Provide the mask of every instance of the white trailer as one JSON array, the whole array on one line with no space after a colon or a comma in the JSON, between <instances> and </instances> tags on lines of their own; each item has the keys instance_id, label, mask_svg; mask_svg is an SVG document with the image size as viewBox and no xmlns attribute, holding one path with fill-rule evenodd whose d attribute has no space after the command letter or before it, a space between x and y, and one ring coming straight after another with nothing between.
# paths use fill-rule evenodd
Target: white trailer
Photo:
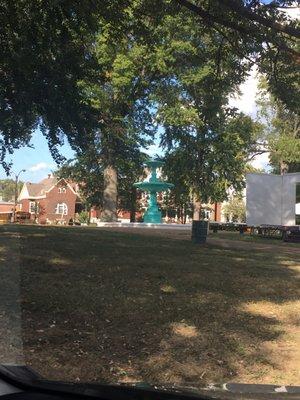
<instances>
[{"instance_id":1,"label":"white trailer","mask_svg":"<svg viewBox=\"0 0 300 400\"><path fill-rule=\"evenodd\" d=\"M274 225L283 226L289 226L300 225L300 173L288 173L283 175L279 175L260 173L250 173L246 175L246 220L248 226Z\"/></svg>"}]
</instances>

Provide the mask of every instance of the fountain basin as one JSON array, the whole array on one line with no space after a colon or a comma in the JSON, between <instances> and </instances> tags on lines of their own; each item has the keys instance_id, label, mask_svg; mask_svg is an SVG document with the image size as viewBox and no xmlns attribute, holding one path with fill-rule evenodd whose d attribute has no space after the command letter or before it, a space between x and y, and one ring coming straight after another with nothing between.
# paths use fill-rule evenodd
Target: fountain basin
<instances>
[{"instance_id":1,"label":"fountain basin","mask_svg":"<svg viewBox=\"0 0 300 400\"><path fill-rule=\"evenodd\" d=\"M148 181L150 182L140 182L134 183L134 187L138 188L143 191L152 192L160 192L173 188L174 186L173 184L164 182L154 182Z\"/></svg>"},{"instance_id":2,"label":"fountain basin","mask_svg":"<svg viewBox=\"0 0 300 400\"><path fill-rule=\"evenodd\" d=\"M162 223L161 211L158 208L157 197L157 193L173 188L175 186L171 183L161 181L157 178L156 169L160 167L164 164L162 161L156 160L150 160L144 164L151 168L151 173L149 181L140 182L134 183L134 187L138 188L143 191L149 192L150 196L147 210L144 215L144 223L158 224Z\"/></svg>"}]
</instances>

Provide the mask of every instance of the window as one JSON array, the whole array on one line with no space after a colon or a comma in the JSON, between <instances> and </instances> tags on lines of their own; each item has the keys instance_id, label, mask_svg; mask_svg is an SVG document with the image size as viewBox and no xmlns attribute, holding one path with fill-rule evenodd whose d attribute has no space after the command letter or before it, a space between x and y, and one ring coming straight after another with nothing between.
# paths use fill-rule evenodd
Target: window
<instances>
[{"instance_id":1,"label":"window","mask_svg":"<svg viewBox=\"0 0 300 400\"><path fill-rule=\"evenodd\" d=\"M58 203L56 207L56 211L55 209L56 214L65 215L67 215L68 211L68 208L66 204L64 203Z\"/></svg>"},{"instance_id":2,"label":"window","mask_svg":"<svg viewBox=\"0 0 300 400\"><path fill-rule=\"evenodd\" d=\"M38 213L39 209L38 211L39 206L37 202L33 201L30 201L29 204L29 212L32 214Z\"/></svg>"},{"instance_id":3,"label":"window","mask_svg":"<svg viewBox=\"0 0 300 400\"><path fill-rule=\"evenodd\" d=\"M60 187L58 191L60 193L66 193L66 188L64 187Z\"/></svg>"},{"instance_id":4,"label":"window","mask_svg":"<svg viewBox=\"0 0 300 400\"><path fill-rule=\"evenodd\" d=\"M298 183L296 183L296 190L295 213L295 221L296 225L300 225L300 182Z\"/></svg>"}]
</instances>

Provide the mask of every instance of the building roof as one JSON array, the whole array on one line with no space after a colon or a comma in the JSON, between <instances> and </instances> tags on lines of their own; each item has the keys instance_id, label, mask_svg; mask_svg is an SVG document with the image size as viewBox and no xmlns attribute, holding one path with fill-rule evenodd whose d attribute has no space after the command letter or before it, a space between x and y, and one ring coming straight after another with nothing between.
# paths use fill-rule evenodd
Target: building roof
<instances>
[{"instance_id":1,"label":"building roof","mask_svg":"<svg viewBox=\"0 0 300 400\"><path fill-rule=\"evenodd\" d=\"M45 194L45 187L44 185L40 183L36 183L26 182L26 185L28 192L29 197L36 197L41 196Z\"/></svg>"},{"instance_id":2,"label":"building roof","mask_svg":"<svg viewBox=\"0 0 300 400\"><path fill-rule=\"evenodd\" d=\"M36 183L26 182L25 184L27 191L26 195L24 195L28 198L33 198L45 196L46 192L48 191L56 185L61 179L51 176L49 176L38 183ZM73 191L77 194L77 187L76 183L70 181L66 181Z\"/></svg>"},{"instance_id":3,"label":"building roof","mask_svg":"<svg viewBox=\"0 0 300 400\"><path fill-rule=\"evenodd\" d=\"M39 182L38 184L43 186L44 191L47 191L53 187L59 180L55 177L48 177Z\"/></svg>"}]
</instances>

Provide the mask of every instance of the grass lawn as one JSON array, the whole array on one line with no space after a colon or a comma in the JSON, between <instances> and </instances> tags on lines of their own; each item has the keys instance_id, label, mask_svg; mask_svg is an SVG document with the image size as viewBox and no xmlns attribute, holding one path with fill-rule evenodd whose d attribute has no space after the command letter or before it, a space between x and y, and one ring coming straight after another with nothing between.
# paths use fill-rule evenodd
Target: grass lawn
<instances>
[{"instance_id":1,"label":"grass lawn","mask_svg":"<svg viewBox=\"0 0 300 400\"><path fill-rule=\"evenodd\" d=\"M257 235L250 235L249 233L245 233L241 236L238 231L221 231L221 230L214 234L211 230L210 233L210 237L218 238L222 239L237 240L247 242L255 243L270 244L274 244L278 246L282 246L295 247L300 249L300 243L285 242L280 238L273 237L273 238L264 237Z\"/></svg>"},{"instance_id":2,"label":"grass lawn","mask_svg":"<svg viewBox=\"0 0 300 400\"><path fill-rule=\"evenodd\" d=\"M286 384L300 384L300 254L274 244L274 251L250 248L224 248L212 242L204 246L193 245L186 234L179 239L170 233L114 231L97 228L13 226L0 226L0 362L6 362L23 352L26 364L51 379L84 381L169 383L198 386L211 382L219 383L229 381ZM23 350L18 335L22 336Z\"/></svg>"}]
</instances>

